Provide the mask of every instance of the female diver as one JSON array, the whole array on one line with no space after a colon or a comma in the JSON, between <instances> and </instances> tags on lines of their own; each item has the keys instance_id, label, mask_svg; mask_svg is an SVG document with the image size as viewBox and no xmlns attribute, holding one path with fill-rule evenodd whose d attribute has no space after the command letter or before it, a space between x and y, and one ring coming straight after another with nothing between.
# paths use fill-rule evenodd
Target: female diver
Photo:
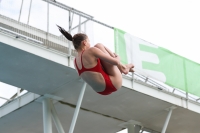
<instances>
[{"instance_id":1,"label":"female diver","mask_svg":"<svg viewBox=\"0 0 200 133\"><path fill-rule=\"evenodd\" d=\"M73 42L74 47L76 50L78 54L74 61L74 65L80 77L87 83L98 93L102 95L108 95L118 90L122 85L122 74L120 73L128 74L128 72L134 72L133 68L133 64L121 65L119 56L112 52L102 44L98 43L94 47L90 47L90 43L89 39L86 34L78 33L73 36L66 31L65 30L65 29L57 25L60 31L68 40Z\"/></svg>"}]
</instances>

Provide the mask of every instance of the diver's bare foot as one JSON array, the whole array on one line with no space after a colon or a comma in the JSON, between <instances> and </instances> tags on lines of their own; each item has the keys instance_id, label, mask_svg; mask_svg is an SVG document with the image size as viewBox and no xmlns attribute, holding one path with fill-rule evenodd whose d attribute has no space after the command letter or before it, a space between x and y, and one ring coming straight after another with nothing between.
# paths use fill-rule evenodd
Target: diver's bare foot
<instances>
[{"instance_id":1,"label":"diver's bare foot","mask_svg":"<svg viewBox=\"0 0 200 133\"><path fill-rule=\"evenodd\" d=\"M133 67L134 69L134 65L132 64L127 64L126 67L127 67L129 72L134 72Z\"/></svg>"},{"instance_id":2,"label":"diver's bare foot","mask_svg":"<svg viewBox=\"0 0 200 133\"><path fill-rule=\"evenodd\" d=\"M133 67L134 69L134 65L132 64L130 64L124 65L120 63L118 66L119 69L121 73L125 74L125 75L129 73L130 72L134 72Z\"/></svg>"},{"instance_id":3,"label":"diver's bare foot","mask_svg":"<svg viewBox=\"0 0 200 133\"><path fill-rule=\"evenodd\" d=\"M133 68L132 68L128 71L131 72L135 72Z\"/></svg>"},{"instance_id":4,"label":"diver's bare foot","mask_svg":"<svg viewBox=\"0 0 200 133\"><path fill-rule=\"evenodd\" d=\"M129 70L129 68L127 66L120 63L118 66L117 66L121 73L128 74Z\"/></svg>"}]
</instances>

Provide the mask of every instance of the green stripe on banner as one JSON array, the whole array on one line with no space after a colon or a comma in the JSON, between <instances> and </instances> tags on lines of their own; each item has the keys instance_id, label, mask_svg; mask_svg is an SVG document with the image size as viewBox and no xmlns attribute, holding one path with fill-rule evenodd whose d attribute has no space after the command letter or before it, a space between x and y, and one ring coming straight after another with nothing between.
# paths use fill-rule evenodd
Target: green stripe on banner
<instances>
[{"instance_id":1,"label":"green stripe on banner","mask_svg":"<svg viewBox=\"0 0 200 133\"><path fill-rule=\"evenodd\" d=\"M200 97L200 64L192 61L174 53L164 48L159 47L152 44L143 40L133 36L119 29L114 28L115 36L115 51L121 58L122 63L126 64L129 63L133 63L135 66L136 72L145 76L147 76L151 78L156 79L166 84L184 91L189 93Z\"/></svg>"},{"instance_id":2,"label":"green stripe on banner","mask_svg":"<svg viewBox=\"0 0 200 133\"><path fill-rule=\"evenodd\" d=\"M150 62L142 61L142 67L145 69L157 71L164 73L166 77L166 81L165 83L171 86L177 87L178 88L182 88L182 90L187 91L187 88L185 84L186 79L182 77L185 77L184 68L184 58L181 57L176 55L170 51L166 49L160 47L156 48L155 48L140 44L140 50L143 51L153 53L157 55L159 59L159 64L152 63Z\"/></svg>"},{"instance_id":3,"label":"green stripe on banner","mask_svg":"<svg viewBox=\"0 0 200 133\"><path fill-rule=\"evenodd\" d=\"M120 59L121 63L125 64L129 64L128 63L126 51L126 44L124 38L124 36L125 32L116 28L114 28L114 34L115 34L114 38L115 42L114 40L115 44L115 53L119 55L120 57Z\"/></svg>"},{"instance_id":4,"label":"green stripe on banner","mask_svg":"<svg viewBox=\"0 0 200 133\"><path fill-rule=\"evenodd\" d=\"M159 64L155 64L148 62L143 61L142 64L143 68L145 69L163 72L164 73L166 77L166 81L165 83L169 85L180 89L184 91L195 95L200 96L200 83L199 85L200 77L200 64L194 62L185 58L170 51L166 49L160 47L158 48L154 48L150 47L140 44L140 48L142 52L143 51L154 53L157 55L158 55L160 61Z\"/></svg>"},{"instance_id":5,"label":"green stripe on banner","mask_svg":"<svg viewBox=\"0 0 200 133\"><path fill-rule=\"evenodd\" d=\"M185 59L185 68L186 82L187 88L189 93L199 96L200 96L200 64L197 63L187 59Z\"/></svg>"}]
</instances>

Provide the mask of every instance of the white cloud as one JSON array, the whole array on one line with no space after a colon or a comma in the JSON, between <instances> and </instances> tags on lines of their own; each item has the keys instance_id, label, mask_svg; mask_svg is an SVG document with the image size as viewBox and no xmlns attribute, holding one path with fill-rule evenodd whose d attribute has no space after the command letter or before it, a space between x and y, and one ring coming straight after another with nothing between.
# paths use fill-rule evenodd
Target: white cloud
<instances>
[{"instance_id":1,"label":"white cloud","mask_svg":"<svg viewBox=\"0 0 200 133\"><path fill-rule=\"evenodd\" d=\"M3 15L7 16L16 20L18 20L19 16L20 9L21 3L20 1L22 0L2 0L0 4L1 4L0 7L0 13Z\"/></svg>"},{"instance_id":2,"label":"white cloud","mask_svg":"<svg viewBox=\"0 0 200 133\"><path fill-rule=\"evenodd\" d=\"M4 83L0 82L0 97L1 97L9 99L15 94L17 93L17 87L12 86ZM6 102L6 100L0 98L0 106Z\"/></svg>"},{"instance_id":3,"label":"white cloud","mask_svg":"<svg viewBox=\"0 0 200 133\"><path fill-rule=\"evenodd\" d=\"M98 20L110 25L124 30L133 35L160 46L161 46L170 50L185 57L197 62L200 63L200 54L198 49L200 49L200 42L199 38L200 32L200 21L199 17L200 7L200 0L170 0L166 1L154 0L125 0L121 1L107 0L96 1L92 0L83 0L85 1L77 0L72 1L68 0L58 0L58 1L94 16Z\"/></svg>"}]
</instances>

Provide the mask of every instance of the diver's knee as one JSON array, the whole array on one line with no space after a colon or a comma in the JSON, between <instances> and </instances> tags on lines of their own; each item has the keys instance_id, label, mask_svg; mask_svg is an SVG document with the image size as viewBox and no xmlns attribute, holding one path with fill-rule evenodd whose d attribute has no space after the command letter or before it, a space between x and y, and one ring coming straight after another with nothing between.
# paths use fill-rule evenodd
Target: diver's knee
<instances>
[{"instance_id":1,"label":"diver's knee","mask_svg":"<svg viewBox=\"0 0 200 133\"><path fill-rule=\"evenodd\" d=\"M98 44L94 45L94 47L100 48L104 47L104 45L100 43L96 43Z\"/></svg>"}]
</instances>

